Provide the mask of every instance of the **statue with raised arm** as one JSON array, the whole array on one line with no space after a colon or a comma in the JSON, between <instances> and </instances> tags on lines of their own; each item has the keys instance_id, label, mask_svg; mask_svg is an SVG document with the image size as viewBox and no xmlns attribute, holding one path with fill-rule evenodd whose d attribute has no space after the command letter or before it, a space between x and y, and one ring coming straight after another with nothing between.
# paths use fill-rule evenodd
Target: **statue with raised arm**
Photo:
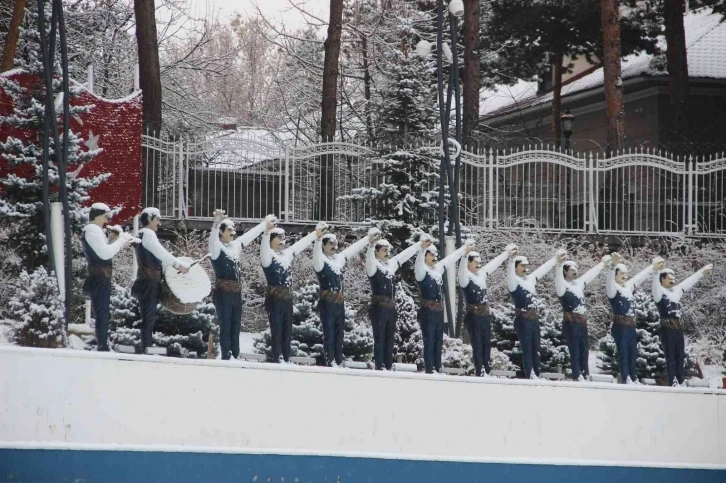
<instances>
[{"instance_id":1,"label":"statue with raised arm","mask_svg":"<svg viewBox=\"0 0 726 483\"><path fill-rule=\"evenodd\" d=\"M163 247L157 238L157 231L161 225L161 216L159 210L153 207L148 207L143 210L140 217L141 228L138 233L141 243L135 245L138 266L137 277L132 288L132 294L139 302L142 323L141 332L141 352L145 353L146 349L153 346L153 332L161 286L163 265L171 266L182 273L188 273L190 266L176 258Z\"/></svg>"},{"instance_id":2,"label":"statue with raised arm","mask_svg":"<svg viewBox=\"0 0 726 483\"><path fill-rule=\"evenodd\" d=\"M374 356L376 370L390 370L393 363L393 350L396 325L395 274L400 267L416 254L421 245L421 241L415 243L395 256L391 257L391 244L386 240L381 238L381 233L377 228L373 228L369 231L370 243L366 256L366 273L369 279L372 295L369 311L374 337Z\"/></svg>"},{"instance_id":3,"label":"statue with raised arm","mask_svg":"<svg viewBox=\"0 0 726 483\"><path fill-rule=\"evenodd\" d=\"M595 279L611 260L609 255L602 258L601 262L579 277L577 262L571 261L565 261L565 255L558 255L558 264L555 274L555 284L556 292L563 310L563 336L569 348L572 370L572 378L577 381L584 381L589 375L589 339L584 292L585 286Z\"/></svg>"},{"instance_id":4,"label":"statue with raised arm","mask_svg":"<svg viewBox=\"0 0 726 483\"><path fill-rule=\"evenodd\" d=\"M214 286L213 300L220 329L220 337L221 359L226 360L238 357L240 352L239 342L242 314L242 307L240 259L242 248L247 246L265 231L274 228L275 216L270 215L260 223L241 236L235 238L236 232L234 222L225 216L225 212L220 209L214 211L214 219L208 242L208 249L216 278Z\"/></svg>"},{"instance_id":5,"label":"statue with raised arm","mask_svg":"<svg viewBox=\"0 0 726 483\"><path fill-rule=\"evenodd\" d=\"M508 256L517 249L516 245L508 245L503 252L483 267L480 253L473 251L469 252L466 256L461 258L458 274L458 282L465 299L465 314L464 321L471 340L476 376L487 376L491 371L490 361L491 357L491 326L487 293L487 278L506 261ZM482 374L482 366L486 372Z\"/></svg>"},{"instance_id":6,"label":"statue with raised arm","mask_svg":"<svg viewBox=\"0 0 726 483\"><path fill-rule=\"evenodd\" d=\"M628 281L628 269L622 262L622 257L617 253L613 253L606 280L606 290L613 312L613 323L611 329L611 333L616 345L618 356L618 365L622 384L640 384L636 373L637 351L637 335L635 314L632 308L633 290L663 266L663 259L655 258L652 264Z\"/></svg>"},{"instance_id":7,"label":"statue with raised arm","mask_svg":"<svg viewBox=\"0 0 726 483\"><path fill-rule=\"evenodd\" d=\"M418 321L422 332L424 344L424 360L426 373L439 373L441 369L441 353L443 345L444 315L443 276L446 269L451 268L466 254L473 250L473 241L468 241L461 247L440 261L438 261L438 251L428 235L424 240L418 253L415 264L415 274L420 294L420 305L418 313Z\"/></svg>"},{"instance_id":8,"label":"statue with raised arm","mask_svg":"<svg viewBox=\"0 0 726 483\"><path fill-rule=\"evenodd\" d=\"M675 275L672 269L662 269L653 277L652 294L660 315L660 337L666 360L666 368L668 383L674 386L683 386L685 381L685 341L682 320L681 305L680 301L684 293L690 290L706 275L712 271L714 265L708 264L677 285Z\"/></svg>"},{"instance_id":9,"label":"statue with raised arm","mask_svg":"<svg viewBox=\"0 0 726 483\"><path fill-rule=\"evenodd\" d=\"M340 252L338 252L338 241L335 235L327 232L327 224L324 228L325 233L320 233L314 244L313 253L313 266L320 286L320 296L318 304L324 343L324 356L327 366L337 367L343 363L343 350L345 315L344 296L343 270L347 262L358 255L369 243L370 236L364 237Z\"/></svg>"},{"instance_id":10,"label":"statue with raised arm","mask_svg":"<svg viewBox=\"0 0 726 483\"><path fill-rule=\"evenodd\" d=\"M273 362L288 362L291 354L291 342L293 317L291 264L295 257L310 246L315 240L324 233L325 224L321 222L317 226L315 230L288 248L285 247L286 237L284 229L278 227L276 221L271 224L271 228L266 230L262 237L260 253L263 270L268 285L266 294L265 307L268 313L271 335L273 358Z\"/></svg>"},{"instance_id":11,"label":"statue with raised arm","mask_svg":"<svg viewBox=\"0 0 726 483\"><path fill-rule=\"evenodd\" d=\"M522 352L524 378L538 379L540 374L540 357L541 335L540 330L539 311L535 303L536 293L536 283L552 270L557 261L557 256L553 257L530 274L529 269L529 263L526 257L517 255L517 251L513 251L510 255L507 273L507 285L515 306L515 316L514 327L519 339ZM564 250L558 250L557 255L567 254Z\"/></svg>"}]
</instances>

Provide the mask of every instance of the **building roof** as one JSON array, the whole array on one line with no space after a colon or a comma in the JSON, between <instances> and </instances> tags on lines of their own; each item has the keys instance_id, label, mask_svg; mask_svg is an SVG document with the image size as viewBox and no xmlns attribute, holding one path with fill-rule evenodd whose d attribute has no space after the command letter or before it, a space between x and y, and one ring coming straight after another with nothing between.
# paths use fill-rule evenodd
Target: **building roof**
<instances>
[{"instance_id":1,"label":"building roof","mask_svg":"<svg viewBox=\"0 0 726 483\"><path fill-rule=\"evenodd\" d=\"M684 17L689 73L690 78L703 78L726 79L726 22L722 22L722 15L712 14L711 8L695 12L690 12ZM551 91L538 94L538 82L521 80L512 86L501 85L481 92L481 116L489 118L524 108L552 102L553 95ZM623 80L639 77L656 77L667 76L665 69L659 69L655 64L656 59L651 54L633 54L622 59L622 76ZM604 86L604 69L600 67L592 72L564 85L562 89L562 97ZM665 51L665 41L662 37L658 43Z\"/></svg>"}]
</instances>

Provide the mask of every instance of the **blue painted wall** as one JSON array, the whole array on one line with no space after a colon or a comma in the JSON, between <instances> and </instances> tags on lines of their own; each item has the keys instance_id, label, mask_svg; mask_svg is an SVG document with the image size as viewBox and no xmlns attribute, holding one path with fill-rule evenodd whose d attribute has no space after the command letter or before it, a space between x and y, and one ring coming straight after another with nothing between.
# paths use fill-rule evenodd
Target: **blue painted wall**
<instances>
[{"instance_id":1,"label":"blue painted wall","mask_svg":"<svg viewBox=\"0 0 726 483\"><path fill-rule=\"evenodd\" d=\"M86 483L143 482L166 483L204 482L267 483L426 483L485 482L520 483L605 483L624 482L653 483L726 483L726 470L709 470L609 467L440 462L321 456L289 456L273 455L160 452L0 449L0 482L27 483L48 483L53 482Z\"/></svg>"}]
</instances>

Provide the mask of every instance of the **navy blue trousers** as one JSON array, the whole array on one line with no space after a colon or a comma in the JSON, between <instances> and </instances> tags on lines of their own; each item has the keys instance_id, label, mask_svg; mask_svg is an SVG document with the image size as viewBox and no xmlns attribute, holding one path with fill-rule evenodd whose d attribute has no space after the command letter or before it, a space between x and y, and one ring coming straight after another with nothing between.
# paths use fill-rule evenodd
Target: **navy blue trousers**
<instances>
[{"instance_id":1,"label":"navy blue trousers","mask_svg":"<svg viewBox=\"0 0 726 483\"><path fill-rule=\"evenodd\" d=\"M110 316L110 307L111 285L110 280L103 279L96 277L90 277L84 285L84 293L90 297L93 318L95 319L95 332L97 343L97 351L109 351L108 340L108 332Z\"/></svg>"},{"instance_id":2,"label":"navy blue trousers","mask_svg":"<svg viewBox=\"0 0 726 483\"><path fill-rule=\"evenodd\" d=\"M288 362L291 354L291 339L293 316L293 307L292 300L276 297L267 296L266 305L266 309L268 313L271 335L273 362L278 362L281 355L286 363Z\"/></svg>"},{"instance_id":3,"label":"navy blue trousers","mask_svg":"<svg viewBox=\"0 0 726 483\"><path fill-rule=\"evenodd\" d=\"M153 330L157 311L157 307L160 288L160 281L148 279L137 279L132 288L132 294L138 301L140 310L142 326L141 329L141 353L143 354L146 348L153 346Z\"/></svg>"},{"instance_id":4,"label":"navy blue trousers","mask_svg":"<svg viewBox=\"0 0 726 483\"><path fill-rule=\"evenodd\" d=\"M318 305L323 333L323 337L324 355L326 364L331 365L334 360L338 365L342 364L343 358L344 327L345 321L345 309L344 303L334 303L329 301L319 300Z\"/></svg>"},{"instance_id":5,"label":"navy blue trousers","mask_svg":"<svg viewBox=\"0 0 726 483\"><path fill-rule=\"evenodd\" d=\"M540 374L540 356L541 338L539 320L535 319L529 319L522 317L516 317L514 323L514 327L519 339L522 353L524 377L529 378L533 370L538 377Z\"/></svg>"},{"instance_id":6,"label":"navy blue trousers","mask_svg":"<svg viewBox=\"0 0 726 483\"><path fill-rule=\"evenodd\" d=\"M629 326L617 324L613 324L611 328L611 334L615 341L618 354L618 365L622 383L626 382L629 376L633 381L637 381L637 331L635 326Z\"/></svg>"},{"instance_id":7,"label":"navy blue trousers","mask_svg":"<svg viewBox=\"0 0 726 483\"><path fill-rule=\"evenodd\" d=\"M227 291L215 289L213 296L213 303L215 307L220 330L220 339L221 359L228 360L232 357L237 358L240 352L239 341L241 325L242 311L242 300L240 292Z\"/></svg>"},{"instance_id":8,"label":"navy blue trousers","mask_svg":"<svg viewBox=\"0 0 726 483\"><path fill-rule=\"evenodd\" d=\"M434 370L441 371L441 364L443 340L444 316L443 311L436 311L423 308L418 309L418 321L422 331L424 346L424 361L426 373L433 373Z\"/></svg>"},{"instance_id":9,"label":"navy blue trousers","mask_svg":"<svg viewBox=\"0 0 726 483\"><path fill-rule=\"evenodd\" d=\"M572 378L577 380L580 376L589 377L589 337L587 323L576 323L563 320L563 336L568 347L570 354L572 370Z\"/></svg>"},{"instance_id":10,"label":"navy blue trousers","mask_svg":"<svg viewBox=\"0 0 726 483\"><path fill-rule=\"evenodd\" d=\"M682 329L677 329L661 327L660 332L660 337L666 361L666 369L669 386L675 378L679 384L683 384L685 379L685 341L684 334Z\"/></svg>"},{"instance_id":11,"label":"navy blue trousers","mask_svg":"<svg viewBox=\"0 0 726 483\"><path fill-rule=\"evenodd\" d=\"M380 370L384 367L390 371L393 363L393 354L394 340L396 328L396 309L392 308L384 307L378 304L372 303L369 308L369 314L372 325L374 340L374 357L376 370Z\"/></svg>"},{"instance_id":12,"label":"navy blue trousers","mask_svg":"<svg viewBox=\"0 0 726 483\"><path fill-rule=\"evenodd\" d=\"M481 316L470 313L467 313L464 320L471 340L476 375L480 377L483 366L487 374L491 372L490 359L491 361L491 325L489 316Z\"/></svg>"}]
</instances>

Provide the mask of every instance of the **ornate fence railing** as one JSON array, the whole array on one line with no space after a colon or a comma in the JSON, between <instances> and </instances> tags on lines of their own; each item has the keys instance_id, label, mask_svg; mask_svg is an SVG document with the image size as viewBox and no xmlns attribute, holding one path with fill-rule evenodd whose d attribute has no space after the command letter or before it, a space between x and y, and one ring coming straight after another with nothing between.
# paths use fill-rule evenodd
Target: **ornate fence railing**
<instances>
[{"instance_id":1,"label":"ornate fence railing","mask_svg":"<svg viewBox=\"0 0 726 483\"><path fill-rule=\"evenodd\" d=\"M528 148L503 152L461 153L459 186L461 219L464 224L506 230L536 228L557 232L644 235L683 235L707 237L726 237L726 155L708 158L678 158L663 152L637 150L606 158L596 153L569 154L549 148ZM339 142L294 147L259 137L247 137L241 134L197 141L183 139L169 140L143 136L145 172L144 199L158 206L165 218L210 220L215 208L222 208L236 220L257 220L270 213L278 214L283 221L294 223L309 223L322 219L339 224L359 224L374 216L376 207L368 201L348 196L362 189L375 188L387 180L379 172L378 148ZM323 188L329 190L334 206L321 206Z\"/></svg>"}]
</instances>

